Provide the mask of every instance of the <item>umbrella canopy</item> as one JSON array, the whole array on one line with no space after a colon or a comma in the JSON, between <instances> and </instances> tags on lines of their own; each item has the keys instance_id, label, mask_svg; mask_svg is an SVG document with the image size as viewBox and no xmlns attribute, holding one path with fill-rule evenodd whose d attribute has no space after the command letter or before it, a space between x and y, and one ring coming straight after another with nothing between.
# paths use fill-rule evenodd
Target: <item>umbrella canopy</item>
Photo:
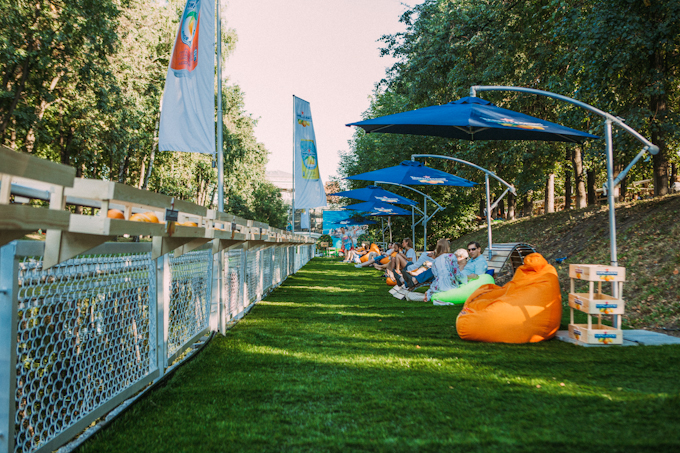
<instances>
[{"instance_id":1,"label":"umbrella canopy","mask_svg":"<svg viewBox=\"0 0 680 453\"><path fill-rule=\"evenodd\" d=\"M364 201L374 201L386 203L390 203L405 204L411 206L416 206L418 203L377 186L370 185L364 188L340 192L331 195L334 196L339 196L351 198Z\"/></svg>"},{"instance_id":2,"label":"umbrella canopy","mask_svg":"<svg viewBox=\"0 0 680 453\"><path fill-rule=\"evenodd\" d=\"M398 165L345 178L351 180L381 181L406 185L431 185L473 187L476 183L445 172L427 167L422 162L412 161L403 161Z\"/></svg>"},{"instance_id":3,"label":"umbrella canopy","mask_svg":"<svg viewBox=\"0 0 680 453\"><path fill-rule=\"evenodd\" d=\"M351 205L344 207L344 209L371 212L375 212L387 215L411 215L411 212L401 208L394 206L390 204L379 202L364 202Z\"/></svg>"},{"instance_id":4,"label":"umbrella canopy","mask_svg":"<svg viewBox=\"0 0 680 453\"><path fill-rule=\"evenodd\" d=\"M365 219L364 217L360 217L358 218L353 218L344 220L334 223L334 225L344 226L361 225L369 225L376 224L376 222L371 220Z\"/></svg>"},{"instance_id":5,"label":"umbrella canopy","mask_svg":"<svg viewBox=\"0 0 680 453\"><path fill-rule=\"evenodd\" d=\"M517 112L498 107L488 101L475 97L466 97L459 100L442 105L428 107L353 123L346 125L362 127L367 133L373 132L445 137L468 140L529 140L575 142L579 143L585 140L599 137Z\"/></svg>"}]
</instances>

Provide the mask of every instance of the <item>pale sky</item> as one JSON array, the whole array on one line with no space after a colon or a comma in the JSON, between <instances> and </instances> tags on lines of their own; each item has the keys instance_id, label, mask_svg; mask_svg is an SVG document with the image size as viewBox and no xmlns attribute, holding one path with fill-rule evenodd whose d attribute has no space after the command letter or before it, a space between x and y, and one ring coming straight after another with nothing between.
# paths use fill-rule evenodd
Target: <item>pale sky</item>
<instances>
[{"instance_id":1,"label":"pale sky","mask_svg":"<svg viewBox=\"0 0 680 453\"><path fill-rule=\"evenodd\" d=\"M339 150L346 150L355 128L348 128L344 124L360 120L362 114L369 106L369 98L375 86L395 60L380 56L378 39L383 35L405 30L399 19L400 15L420 0L228 0L226 8L222 11L223 27L235 29L239 39L235 51L223 66L223 75L241 87L245 94L245 109L260 121L255 131L256 137L270 152L268 170L292 171L293 94L309 102L314 123L321 177L325 183L333 176L338 176Z\"/></svg>"}]
</instances>

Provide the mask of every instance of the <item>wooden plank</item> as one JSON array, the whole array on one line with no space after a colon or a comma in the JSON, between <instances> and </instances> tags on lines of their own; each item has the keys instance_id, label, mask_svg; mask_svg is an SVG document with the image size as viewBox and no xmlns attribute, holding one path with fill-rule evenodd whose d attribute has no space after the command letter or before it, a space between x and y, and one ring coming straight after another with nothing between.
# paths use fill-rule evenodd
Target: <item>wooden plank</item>
<instances>
[{"instance_id":1,"label":"wooden plank","mask_svg":"<svg viewBox=\"0 0 680 453\"><path fill-rule=\"evenodd\" d=\"M43 269L48 269L57 264L86 252L106 242L115 240L115 236L107 236L65 232L66 231L48 230L46 234L46 240L43 264Z\"/></svg>"},{"instance_id":2,"label":"wooden plank","mask_svg":"<svg viewBox=\"0 0 680 453\"><path fill-rule=\"evenodd\" d=\"M71 214L70 223L68 230L73 233L104 235L105 236L120 236L126 234L134 236L161 236L165 235L165 224L161 224L131 221L119 219L112 219L101 215L95 216L91 216Z\"/></svg>"},{"instance_id":3,"label":"wooden plank","mask_svg":"<svg viewBox=\"0 0 680 453\"><path fill-rule=\"evenodd\" d=\"M75 168L49 161L26 153L18 152L4 146L0 146L0 161L2 161L2 168L1 173L9 174L13 176L17 176L66 187L70 187L74 185L75 172Z\"/></svg>"},{"instance_id":4,"label":"wooden plank","mask_svg":"<svg viewBox=\"0 0 680 453\"><path fill-rule=\"evenodd\" d=\"M0 205L0 230L27 230L30 232L40 229L51 229L68 230L69 226L70 213L66 211L51 210L43 208L14 204L8 205Z\"/></svg>"}]
</instances>

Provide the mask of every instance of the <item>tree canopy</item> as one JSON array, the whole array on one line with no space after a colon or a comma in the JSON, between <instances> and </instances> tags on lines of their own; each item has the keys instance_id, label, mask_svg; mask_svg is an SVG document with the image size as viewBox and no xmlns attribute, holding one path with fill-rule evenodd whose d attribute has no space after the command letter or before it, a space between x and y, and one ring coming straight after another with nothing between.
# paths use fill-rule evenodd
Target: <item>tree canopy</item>
<instances>
[{"instance_id":1,"label":"tree canopy","mask_svg":"<svg viewBox=\"0 0 680 453\"><path fill-rule=\"evenodd\" d=\"M679 114L680 26L680 1L587 0L573 1L556 0L487 2L479 0L427 0L404 13L400 20L406 25L406 32L383 36L383 53L398 59L376 86L371 106L363 115L366 119L448 102L468 95L472 85L520 86L549 91L580 100L623 118L661 149L651 162L638 164L621 187L625 193L627 179L653 179L656 195L666 194L677 171L680 130ZM347 176L393 165L415 154L436 154L453 156L478 164L514 184L524 205L545 196L547 210L551 209L546 194L567 195L570 205L572 192L576 195L577 207L585 206L587 184L591 192L605 180L604 139L577 145L541 142L470 142L427 137L364 133L357 129L349 151L342 156L340 174ZM510 92L481 92L477 95L504 107L598 135L604 136L602 119L572 105L544 97ZM454 236L472 226L484 188L465 190L434 187L425 190L447 208L445 214L432 220L429 237ZM615 128L615 172L620 172L641 149L641 144ZM477 170L448 161L429 159L427 165L482 183L483 175ZM509 196L506 210L514 213L517 201ZM505 189L498 185L492 188L497 196ZM361 182L351 182L351 188L362 186Z\"/></svg>"},{"instance_id":2,"label":"tree canopy","mask_svg":"<svg viewBox=\"0 0 680 453\"><path fill-rule=\"evenodd\" d=\"M202 205L216 207L217 173L210 155L170 152L155 153L160 102L173 41L185 2L180 0L161 2L157 0L0 0L3 7L0 27L0 138L6 146L76 167L78 176L112 180L190 200ZM246 112L241 89L225 80L223 95L224 128L225 200L232 213L267 222L282 229L286 225L285 208L272 185L264 177L269 152L254 137L255 118ZM237 42L236 32L231 28L223 31L223 57L227 57Z\"/></svg>"}]
</instances>

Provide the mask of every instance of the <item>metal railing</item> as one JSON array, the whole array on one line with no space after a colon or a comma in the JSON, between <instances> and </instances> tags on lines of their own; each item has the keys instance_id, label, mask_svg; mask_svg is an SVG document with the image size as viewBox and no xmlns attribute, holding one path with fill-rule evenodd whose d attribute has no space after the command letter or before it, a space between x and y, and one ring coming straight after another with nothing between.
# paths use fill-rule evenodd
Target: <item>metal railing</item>
<instances>
[{"instance_id":1,"label":"metal railing","mask_svg":"<svg viewBox=\"0 0 680 453\"><path fill-rule=\"evenodd\" d=\"M250 249L236 249L213 254L209 245L176 258L168 255L152 260L150 243L109 243L46 270L42 268L44 242L16 241L0 248L0 452L22 453L51 451L66 443L93 422L163 375L169 366L211 330L222 330L239 319L259 300L313 258L315 245L265 245Z\"/></svg>"}]
</instances>

